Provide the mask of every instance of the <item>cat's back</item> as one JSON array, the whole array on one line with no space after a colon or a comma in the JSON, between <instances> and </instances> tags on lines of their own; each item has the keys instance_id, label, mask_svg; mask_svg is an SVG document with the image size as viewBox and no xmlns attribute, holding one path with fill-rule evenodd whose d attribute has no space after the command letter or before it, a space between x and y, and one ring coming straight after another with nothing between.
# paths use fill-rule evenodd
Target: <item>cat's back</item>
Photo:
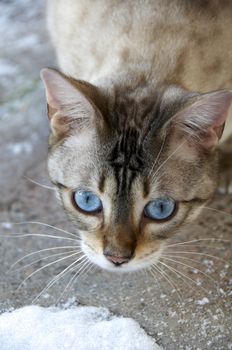
<instances>
[{"instance_id":1,"label":"cat's back","mask_svg":"<svg viewBox=\"0 0 232 350\"><path fill-rule=\"evenodd\" d=\"M154 23L159 23L163 22L163 16L160 12L160 6L157 1L107 0L69 0L65 1L59 0L50 0L48 3L48 19L49 27L52 39L57 51L59 63L63 71L71 75L88 80L92 80L96 77L101 77L109 73L108 70L115 71L122 67L123 63L126 65L138 62L139 57L145 60L151 57L152 47L151 47L154 42Z\"/></svg>"},{"instance_id":2,"label":"cat's back","mask_svg":"<svg viewBox=\"0 0 232 350\"><path fill-rule=\"evenodd\" d=\"M59 63L62 70L67 74L77 78L95 82L101 78L110 77L117 80L135 74L142 75L156 84L163 82L176 83L193 90L207 91L211 89L232 87L232 75L231 71L232 59L232 1L222 0L198 0L194 1L186 0L75 0L48 0L48 21L51 34L57 53Z\"/></svg>"}]
</instances>

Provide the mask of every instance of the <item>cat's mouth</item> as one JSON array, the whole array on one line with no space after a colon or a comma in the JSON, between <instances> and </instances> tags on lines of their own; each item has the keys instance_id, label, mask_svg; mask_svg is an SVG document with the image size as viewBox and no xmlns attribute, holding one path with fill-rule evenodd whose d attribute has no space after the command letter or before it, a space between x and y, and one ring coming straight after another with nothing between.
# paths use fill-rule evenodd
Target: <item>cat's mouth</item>
<instances>
[{"instance_id":1,"label":"cat's mouth","mask_svg":"<svg viewBox=\"0 0 232 350\"><path fill-rule=\"evenodd\" d=\"M136 251L130 258L126 257L116 256L111 256L110 259L97 249L93 248L88 244L85 244L85 242L82 242L82 250L83 252L91 262L105 270L116 272L131 272L151 267L157 261L158 261L161 256L163 249L162 245L157 251L152 250L144 254L136 254Z\"/></svg>"}]
</instances>

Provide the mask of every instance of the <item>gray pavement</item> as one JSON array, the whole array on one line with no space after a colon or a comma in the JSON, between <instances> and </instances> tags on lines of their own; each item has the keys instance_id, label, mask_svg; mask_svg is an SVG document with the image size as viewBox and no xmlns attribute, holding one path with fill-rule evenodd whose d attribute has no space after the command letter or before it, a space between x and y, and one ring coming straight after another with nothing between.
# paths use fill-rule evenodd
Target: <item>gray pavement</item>
<instances>
[{"instance_id":1,"label":"gray pavement","mask_svg":"<svg viewBox=\"0 0 232 350\"><path fill-rule=\"evenodd\" d=\"M9 271L10 266L19 258L33 251L61 245L70 245L72 241L43 237L29 237L15 238L13 233L59 235L60 233L40 225L34 224L10 225L9 222L40 221L74 232L76 231L65 215L57 202L53 191L30 182L25 176L46 185L50 185L46 169L46 161L48 126L45 109L44 93L39 77L39 69L46 66L55 66L55 59L49 42L44 19L44 6L40 0L0 1L0 218L0 311L30 304L51 279L67 266L65 260L39 271L18 288L19 284L31 273L51 261L45 259L23 269L22 266L36 260L37 255L18 264L19 270ZM195 267L195 269L180 264L170 265L179 271L179 276L167 270L164 275L153 276L147 272L118 275L95 269L77 279L75 283L60 300L64 302L70 298L80 304L87 305L105 306L116 314L133 317L166 350L193 349L232 349L232 271L231 266L232 216L222 212L232 213L232 196L217 195L209 206L217 210L205 209L198 222L179 234L173 241L178 242L199 239L204 239L192 247L186 245L180 246L177 251L194 251L187 257L196 261L178 260ZM53 305L58 301L72 274L61 279L51 288L42 294L36 303L46 306ZM208 237L223 240L207 242Z\"/></svg>"}]
</instances>

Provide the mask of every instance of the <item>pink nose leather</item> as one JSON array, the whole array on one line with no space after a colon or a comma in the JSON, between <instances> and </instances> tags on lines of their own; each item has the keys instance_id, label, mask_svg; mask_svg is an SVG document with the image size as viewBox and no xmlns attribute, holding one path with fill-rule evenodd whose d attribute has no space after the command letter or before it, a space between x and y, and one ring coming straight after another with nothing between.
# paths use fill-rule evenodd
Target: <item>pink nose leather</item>
<instances>
[{"instance_id":1,"label":"pink nose leather","mask_svg":"<svg viewBox=\"0 0 232 350\"><path fill-rule=\"evenodd\" d=\"M116 265L120 265L124 263L127 263L129 260L129 258L123 257L113 256L110 255L106 256L108 260L115 264Z\"/></svg>"}]
</instances>

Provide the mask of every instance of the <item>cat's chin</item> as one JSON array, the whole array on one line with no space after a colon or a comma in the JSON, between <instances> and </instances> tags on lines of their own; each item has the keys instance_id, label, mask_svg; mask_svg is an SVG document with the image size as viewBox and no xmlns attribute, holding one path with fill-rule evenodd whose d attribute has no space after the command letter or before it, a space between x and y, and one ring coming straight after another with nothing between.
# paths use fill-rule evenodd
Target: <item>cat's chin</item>
<instances>
[{"instance_id":1,"label":"cat's chin","mask_svg":"<svg viewBox=\"0 0 232 350\"><path fill-rule=\"evenodd\" d=\"M97 254L93 251L83 242L82 243L82 250L83 252L86 256L92 263L105 270L118 273L125 273L132 272L145 269L149 269L154 264L158 261L161 255L161 251L157 251L155 255L152 255L152 256L145 259L132 259L127 263L117 266L107 260L103 254Z\"/></svg>"}]
</instances>

